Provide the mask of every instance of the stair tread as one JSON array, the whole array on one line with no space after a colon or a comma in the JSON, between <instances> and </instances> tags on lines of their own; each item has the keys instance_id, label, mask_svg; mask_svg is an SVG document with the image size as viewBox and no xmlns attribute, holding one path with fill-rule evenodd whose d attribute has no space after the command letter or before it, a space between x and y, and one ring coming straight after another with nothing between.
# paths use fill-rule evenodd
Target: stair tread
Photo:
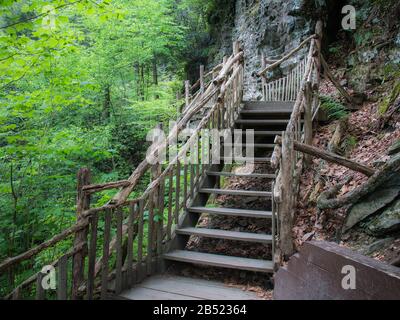
<instances>
[{"instance_id":1,"label":"stair tread","mask_svg":"<svg viewBox=\"0 0 400 320\"><path fill-rule=\"evenodd\" d=\"M277 175L273 174L265 174L257 173L247 174L243 173L225 172L219 172L207 171L207 175L216 176L234 177L238 177L257 178L262 178L275 179Z\"/></svg>"},{"instance_id":2,"label":"stair tread","mask_svg":"<svg viewBox=\"0 0 400 320\"><path fill-rule=\"evenodd\" d=\"M250 115L269 114L286 114L290 115L292 111L292 109L290 108L286 108L278 109L280 108L277 108L273 109L245 109L241 110L240 114Z\"/></svg>"},{"instance_id":3,"label":"stair tread","mask_svg":"<svg viewBox=\"0 0 400 320\"><path fill-rule=\"evenodd\" d=\"M257 109L268 110L272 110L270 109L277 110L284 110L288 109L292 110L294 106L294 102L290 101L244 101L244 108L247 109L254 109L259 110Z\"/></svg>"},{"instance_id":4,"label":"stair tread","mask_svg":"<svg viewBox=\"0 0 400 320\"><path fill-rule=\"evenodd\" d=\"M273 119L269 120L259 119L239 119L234 122L237 124L286 124L290 121L289 120L283 119Z\"/></svg>"},{"instance_id":5,"label":"stair tread","mask_svg":"<svg viewBox=\"0 0 400 320\"><path fill-rule=\"evenodd\" d=\"M254 133L254 135L272 135L270 136L281 135L282 133L282 131L261 131L255 130ZM246 131L243 131L242 135L246 135Z\"/></svg>"},{"instance_id":6,"label":"stair tread","mask_svg":"<svg viewBox=\"0 0 400 320\"><path fill-rule=\"evenodd\" d=\"M270 144L254 143L252 146L255 148L262 148L273 149L275 146L275 144ZM243 147L243 148L247 147L246 143L238 144L232 144L226 143L225 142L224 147Z\"/></svg>"},{"instance_id":7,"label":"stair tread","mask_svg":"<svg viewBox=\"0 0 400 320\"><path fill-rule=\"evenodd\" d=\"M229 161L229 160L234 162L236 161L257 162L270 162L271 160L271 158L269 157L221 157L221 160L225 161Z\"/></svg>"},{"instance_id":8,"label":"stair tread","mask_svg":"<svg viewBox=\"0 0 400 320\"><path fill-rule=\"evenodd\" d=\"M219 208L197 207L191 207L187 210L191 212L201 213L218 214L224 215L239 216L244 217L265 218L271 218L272 216L272 212L268 211L256 210L242 209L228 208Z\"/></svg>"},{"instance_id":9,"label":"stair tread","mask_svg":"<svg viewBox=\"0 0 400 320\"><path fill-rule=\"evenodd\" d=\"M191 228L187 228L177 229L177 234L193 235L213 238L233 240L240 241L254 242L265 243L272 243L272 236L265 234L260 234L244 232L232 231L215 229L201 228Z\"/></svg>"},{"instance_id":10,"label":"stair tread","mask_svg":"<svg viewBox=\"0 0 400 320\"><path fill-rule=\"evenodd\" d=\"M204 188L200 189L200 193L206 193L226 195L236 195L262 197L271 197L272 193L264 191L240 190L222 189Z\"/></svg>"},{"instance_id":11,"label":"stair tread","mask_svg":"<svg viewBox=\"0 0 400 320\"><path fill-rule=\"evenodd\" d=\"M230 268L235 269L270 273L273 272L273 262L268 260L263 260L229 256L197 252L182 250L177 250L170 252L163 255L165 259L169 260L206 265L218 267Z\"/></svg>"}]
</instances>

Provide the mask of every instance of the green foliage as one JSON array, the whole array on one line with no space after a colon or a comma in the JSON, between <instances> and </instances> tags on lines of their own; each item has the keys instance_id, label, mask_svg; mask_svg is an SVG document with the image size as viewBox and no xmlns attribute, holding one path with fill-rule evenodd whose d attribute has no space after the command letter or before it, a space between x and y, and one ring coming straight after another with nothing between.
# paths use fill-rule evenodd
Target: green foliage
<instances>
[{"instance_id":1,"label":"green foliage","mask_svg":"<svg viewBox=\"0 0 400 320\"><path fill-rule=\"evenodd\" d=\"M356 146L358 142L357 137L351 135L347 135L341 145L341 149L345 151L346 155L347 154L356 147Z\"/></svg>"},{"instance_id":2,"label":"green foliage","mask_svg":"<svg viewBox=\"0 0 400 320\"><path fill-rule=\"evenodd\" d=\"M0 9L0 204L0 261L9 256L14 256L47 239L75 222L76 173L80 167L90 167L93 181L97 183L126 179L145 154L147 132L159 122L167 123L176 117L176 92L181 89L185 63L182 59L199 37L205 38L208 33L206 17L211 1L137 0L94 1L52 0L3 0ZM65 242L55 249L44 253L34 262L38 265L70 247L70 242ZM111 190L91 199L93 205L106 203L113 194ZM16 277L16 283L31 266L26 265Z\"/></svg>"},{"instance_id":3,"label":"green foliage","mask_svg":"<svg viewBox=\"0 0 400 320\"><path fill-rule=\"evenodd\" d=\"M342 119L348 116L349 113L345 106L336 100L331 97L327 96L320 96L322 110L326 111L329 119L332 120L337 120Z\"/></svg>"}]
</instances>

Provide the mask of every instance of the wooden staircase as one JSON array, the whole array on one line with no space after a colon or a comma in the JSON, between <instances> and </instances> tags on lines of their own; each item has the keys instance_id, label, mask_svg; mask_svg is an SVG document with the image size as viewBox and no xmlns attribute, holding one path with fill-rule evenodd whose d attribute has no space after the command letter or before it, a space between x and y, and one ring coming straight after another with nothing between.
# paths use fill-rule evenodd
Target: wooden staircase
<instances>
[{"instance_id":1,"label":"wooden staircase","mask_svg":"<svg viewBox=\"0 0 400 320\"><path fill-rule=\"evenodd\" d=\"M269 191L262 191L241 189L237 190L220 188L220 177L239 177L243 179L267 179L272 181L276 177L273 171L259 173L245 174L227 171L222 156L220 165L213 165L211 170L206 171L202 181L192 201L181 218L176 230L176 235L169 251L162 256L168 262L188 263L194 265L199 265L268 273L272 273L274 269L273 261L215 254L204 252L189 251L186 246L191 236L255 243L261 246L271 246L273 242L273 234L258 234L254 233L201 228L197 226L201 215L206 214L212 216L228 216L263 219L272 223L271 200L273 194ZM268 163L274 147L274 138L285 129L290 117L294 104L290 102L244 102L243 106L238 117L235 122L235 129L255 129L255 162L263 162ZM265 199L265 207L270 210L255 210L221 207L211 207L207 205L211 197L219 195L259 198ZM247 158L241 158L236 160L243 161ZM271 189L265 185L265 190Z\"/></svg>"},{"instance_id":2,"label":"wooden staircase","mask_svg":"<svg viewBox=\"0 0 400 320\"><path fill-rule=\"evenodd\" d=\"M274 257L275 247L279 258L292 252L290 219L302 166L301 155L292 148L293 141L312 144L312 122L319 109L318 95L313 92L318 86L319 43L315 35L303 41L301 45L279 61L263 68L259 74L262 78L263 102L242 102L244 77L244 53L238 42L234 42L232 55L208 73L212 79L206 82L200 80L200 89L191 99L186 91L186 107L177 122L170 130L164 142L155 144L148 155L153 160L164 150L175 150L179 153L169 158L167 163L149 161L148 156L138 165L127 180L91 185L89 169L83 168L78 173L77 222L57 235L24 253L0 262L0 273L11 272L25 261L39 265L45 260L33 260L38 254L67 240L74 244L72 248L54 261L46 260L46 264L56 266L58 274L57 299L105 299L118 296L125 290L130 294L121 296L133 299L184 298L210 299L218 297L244 299L253 297L214 282L168 275L158 276L170 265L189 264L257 272L263 274L273 273L276 267ZM232 161L222 156L219 164L188 162L187 159L203 159L203 152L208 153L213 142L198 140L206 137L205 130L235 129L254 129L254 141L256 172L248 174L231 171ZM34 294L39 301L47 296L41 285L43 274L37 270L19 284L15 283L3 298L16 299ZM243 220L250 218L266 224L265 233L251 233L253 229L220 230L218 225L205 228L199 224L201 216L205 214L218 220ZM286 60L310 42L309 53L286 76L273 80L266 78L266 72ZM224 255L206 246L201 249L190 245L191 237L199 237L204 240L217 239L232 244L233 249L240 242L251 245L251 250L229 251ZM100 206L91 206L91 195L110 189L119 189L111 200ZM240 205L220 201L221 207L212 207L209 202L217 197L238 198ZM237 178L249 182L227 188L221 187L223 178ZM275 135L282 135L282 149L274 145ZM246 147L247 134L243 131L242 141ZM275 169L268 169L272 157ZM144 191L136 192L143 185L147 186ZM238 146L236 141L225 146ZM235 161L243 163L245 156ZM257 189L250 187L258 181ZM248 256L238 256L245 251ZM186 129L191 129L187 138Z\"/></svg>"}]
</instances>

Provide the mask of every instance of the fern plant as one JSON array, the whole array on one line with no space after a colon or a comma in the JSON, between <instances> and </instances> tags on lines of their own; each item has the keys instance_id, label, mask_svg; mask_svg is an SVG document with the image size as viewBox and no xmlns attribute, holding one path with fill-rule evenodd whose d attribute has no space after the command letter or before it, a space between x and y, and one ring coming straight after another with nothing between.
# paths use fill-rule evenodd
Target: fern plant
<instances>
[{"instance_id":1,"label":"fern plant","mask_svg":"<svg viewBox=\"0 0 400 320\"><path fill-rule=\"evenodd\" d=\"M328 119L331 120L339 120L344 118L348 116L349 112L345 106L341 103L333 98L328 96L320 96L321 105L321 109L327 112Z\"/></svg>"}]
</instances>

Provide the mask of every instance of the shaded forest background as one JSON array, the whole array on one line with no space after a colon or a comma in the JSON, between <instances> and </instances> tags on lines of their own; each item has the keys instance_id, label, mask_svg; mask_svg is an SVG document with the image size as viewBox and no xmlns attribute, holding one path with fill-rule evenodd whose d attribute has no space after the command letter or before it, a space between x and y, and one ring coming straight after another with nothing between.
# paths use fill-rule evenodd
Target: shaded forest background
<instances>
[{"instance_id":1,"label":"shaded forest background","mask_svg":"<svg viewBox=\"0 0 400 320\"><path fill-rule=\"evenodd\" d=\"M98 183L126 179L143 156L147 148L146 133L158 123L174 119L178 108L184 101L177 100L177 93L183 90L182 81L188 78L196 78L199 65L207 62L210 28L211 15L223 7L223 1L201 0L119 0L112 1L66 0L46 1L4 0L0 8L0 208L0 260L16 255L47 239L75 222L76 173L83 166L92 170L92 180ZM92 200L93 205L105 204L112 195L112 191Z\"/></svg>"}]
</instances>

